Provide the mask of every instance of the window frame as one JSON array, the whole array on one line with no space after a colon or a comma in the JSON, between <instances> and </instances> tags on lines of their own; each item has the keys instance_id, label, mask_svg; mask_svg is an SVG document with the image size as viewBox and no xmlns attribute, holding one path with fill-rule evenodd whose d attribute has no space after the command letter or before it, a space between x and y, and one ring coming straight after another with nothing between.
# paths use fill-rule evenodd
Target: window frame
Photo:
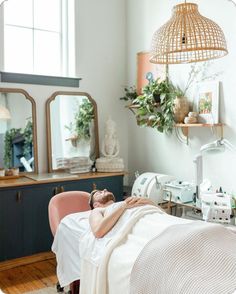
<instances>
[{"instance_id":1,"label":"window frame","mask_svg":"<svg viewBox=\"0 0 236 294\"><path fill-rule=\"evenodd\" d=\"M75 48L75 10L76 1L72 0L66 1L59 0L60 2L60 15L61 13L60 22L60 58L61 62L60 65L61 69L61 73L57 76L59 79L65 77L68 79L72 76L74 77L76 73L75 67L76 63ZM5 71L4 66L4 30L5 26L4 19L4 4L0 6L0 68L4 70L1 73L1 77L0 81L4 81L8 78L10 74L15 75L11 79L15 80L17 75L19 76L22 75L24 81L26 78L26 76L38 76L53 77L53 75L47 75L47 73L43 74L42 75L34 72L32 73L18 73L16 72L8 73L8 75L4 75ZM74 24L69 27L74 30L71 35L73 40L69 42L66 41L69 33L68 29L69 17L73 21L69 20ZM38 29L33 26L33 34ZM68 13L68 5L70 5L70 16ZM33 54L34 55L35 44L33 44ZM65 13L63 13L63 9L66 9ZM15 27L24 27L22 26L18 25ZM35 0L32 0L33 4ZM6 24L10 26L12 24ZM41 31L47 31L42 29ZM32 81L32 78L28 79ZM76 81L77 84L80 81ZM48 30L52 33L53 31ZM72 58L69 57L72 56Z\"/></svg>"}]
</instances>

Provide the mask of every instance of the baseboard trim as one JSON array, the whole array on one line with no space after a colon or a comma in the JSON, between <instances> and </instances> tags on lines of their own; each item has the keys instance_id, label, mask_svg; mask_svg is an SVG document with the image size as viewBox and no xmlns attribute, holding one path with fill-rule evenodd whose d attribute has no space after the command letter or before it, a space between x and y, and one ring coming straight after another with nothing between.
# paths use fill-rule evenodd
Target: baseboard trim
<instances>
[{"instance_id":1,"label":"baseboard trim","mask_svg":"<svg viewBox=\"0 0 236 294\"><path fill-rule=\"evenodd\" d=\"M46 260L55 258L55 254L54 254L51 252L42 252L44 253L40 253L33 255L19 258L0 262L0 271L2 271L14 268L19 266L26 265L28 264Z\"/></svg>"}]
</instances>

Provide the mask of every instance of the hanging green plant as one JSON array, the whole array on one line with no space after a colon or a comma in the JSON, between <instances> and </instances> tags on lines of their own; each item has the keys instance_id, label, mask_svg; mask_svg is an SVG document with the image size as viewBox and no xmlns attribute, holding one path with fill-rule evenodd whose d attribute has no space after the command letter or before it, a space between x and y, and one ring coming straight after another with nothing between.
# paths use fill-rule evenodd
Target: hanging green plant
<instances>
[{"instance_id":1,"label":"hanging green plant","mask_svg":"<svg viewBox=\"0 0 236 294\"><path fill-rule=\"evenodd\" d=\"M164 132L168 133L172 132L174 124L174 118L173 113L175 93L176 90L172 83L167 79L163 81L158 80L150 80L149 84L145 86L142 90L142 94L135 99L134 99L132 104L137 108L135 114L137 121L140 126L148 126L153 128L157 128L158 132Z\"/></svg>"},{"instance_id":2,"label":"hanging green plant","mask_svg":"<svg viewBox=\"0 0 236 294\"><path fill-rule=\"evenodd\" d=\"M120 100L129 101L132 103L138 96L137 90L135 86L130 86L132 87L126 87L124 88L124 92L125 92L123 97L120 98Z\"/></svg>"}]
</instances>

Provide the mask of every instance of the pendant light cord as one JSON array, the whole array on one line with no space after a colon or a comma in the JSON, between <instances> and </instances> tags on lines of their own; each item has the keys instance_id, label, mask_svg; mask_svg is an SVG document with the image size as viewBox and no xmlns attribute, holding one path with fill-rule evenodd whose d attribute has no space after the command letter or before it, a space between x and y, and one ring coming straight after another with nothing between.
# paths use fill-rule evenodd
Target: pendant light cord
<instances>
[{"instance_id":1,"label":"pendant light cord","mask_svg":"<svg viewBox=\"0 0 236 294\"><path fill-rule=\"evenodd\" d=\"M233 4L236 8L236 4L235 0L227 0L232 3L233 3Z\"/></svg>"},{"instance_id":2,"label":"pendant light cord","mask_svg":"<svg viewBox=\"0 0 236 294\"><path fill-rule=\"evenodd\" d=\"M2 6L5 1L8 1L6 0L2 0L4 1L0 0L0 6Z\"/></svg>"}]
</instances>

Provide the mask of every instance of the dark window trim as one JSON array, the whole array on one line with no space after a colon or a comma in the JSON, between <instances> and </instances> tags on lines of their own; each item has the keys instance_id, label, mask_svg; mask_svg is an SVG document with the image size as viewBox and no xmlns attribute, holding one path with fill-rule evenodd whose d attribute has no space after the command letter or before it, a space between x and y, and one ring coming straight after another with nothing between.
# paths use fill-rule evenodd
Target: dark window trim
<instances>
[{"instance_id":1,"label":"dark window trim","mask_svg":"<svg viewBox=\"0 0 236 294\"><path fill-rule=\"evenodd\" d=\"M30 74L14 73L4 72L0 71L0 82L15 83L31 84L46 85L58 86L73 87L79 87L79 85L81 78L61 77L52 76L38 75Z\"/></svg>"}]
</instances>

